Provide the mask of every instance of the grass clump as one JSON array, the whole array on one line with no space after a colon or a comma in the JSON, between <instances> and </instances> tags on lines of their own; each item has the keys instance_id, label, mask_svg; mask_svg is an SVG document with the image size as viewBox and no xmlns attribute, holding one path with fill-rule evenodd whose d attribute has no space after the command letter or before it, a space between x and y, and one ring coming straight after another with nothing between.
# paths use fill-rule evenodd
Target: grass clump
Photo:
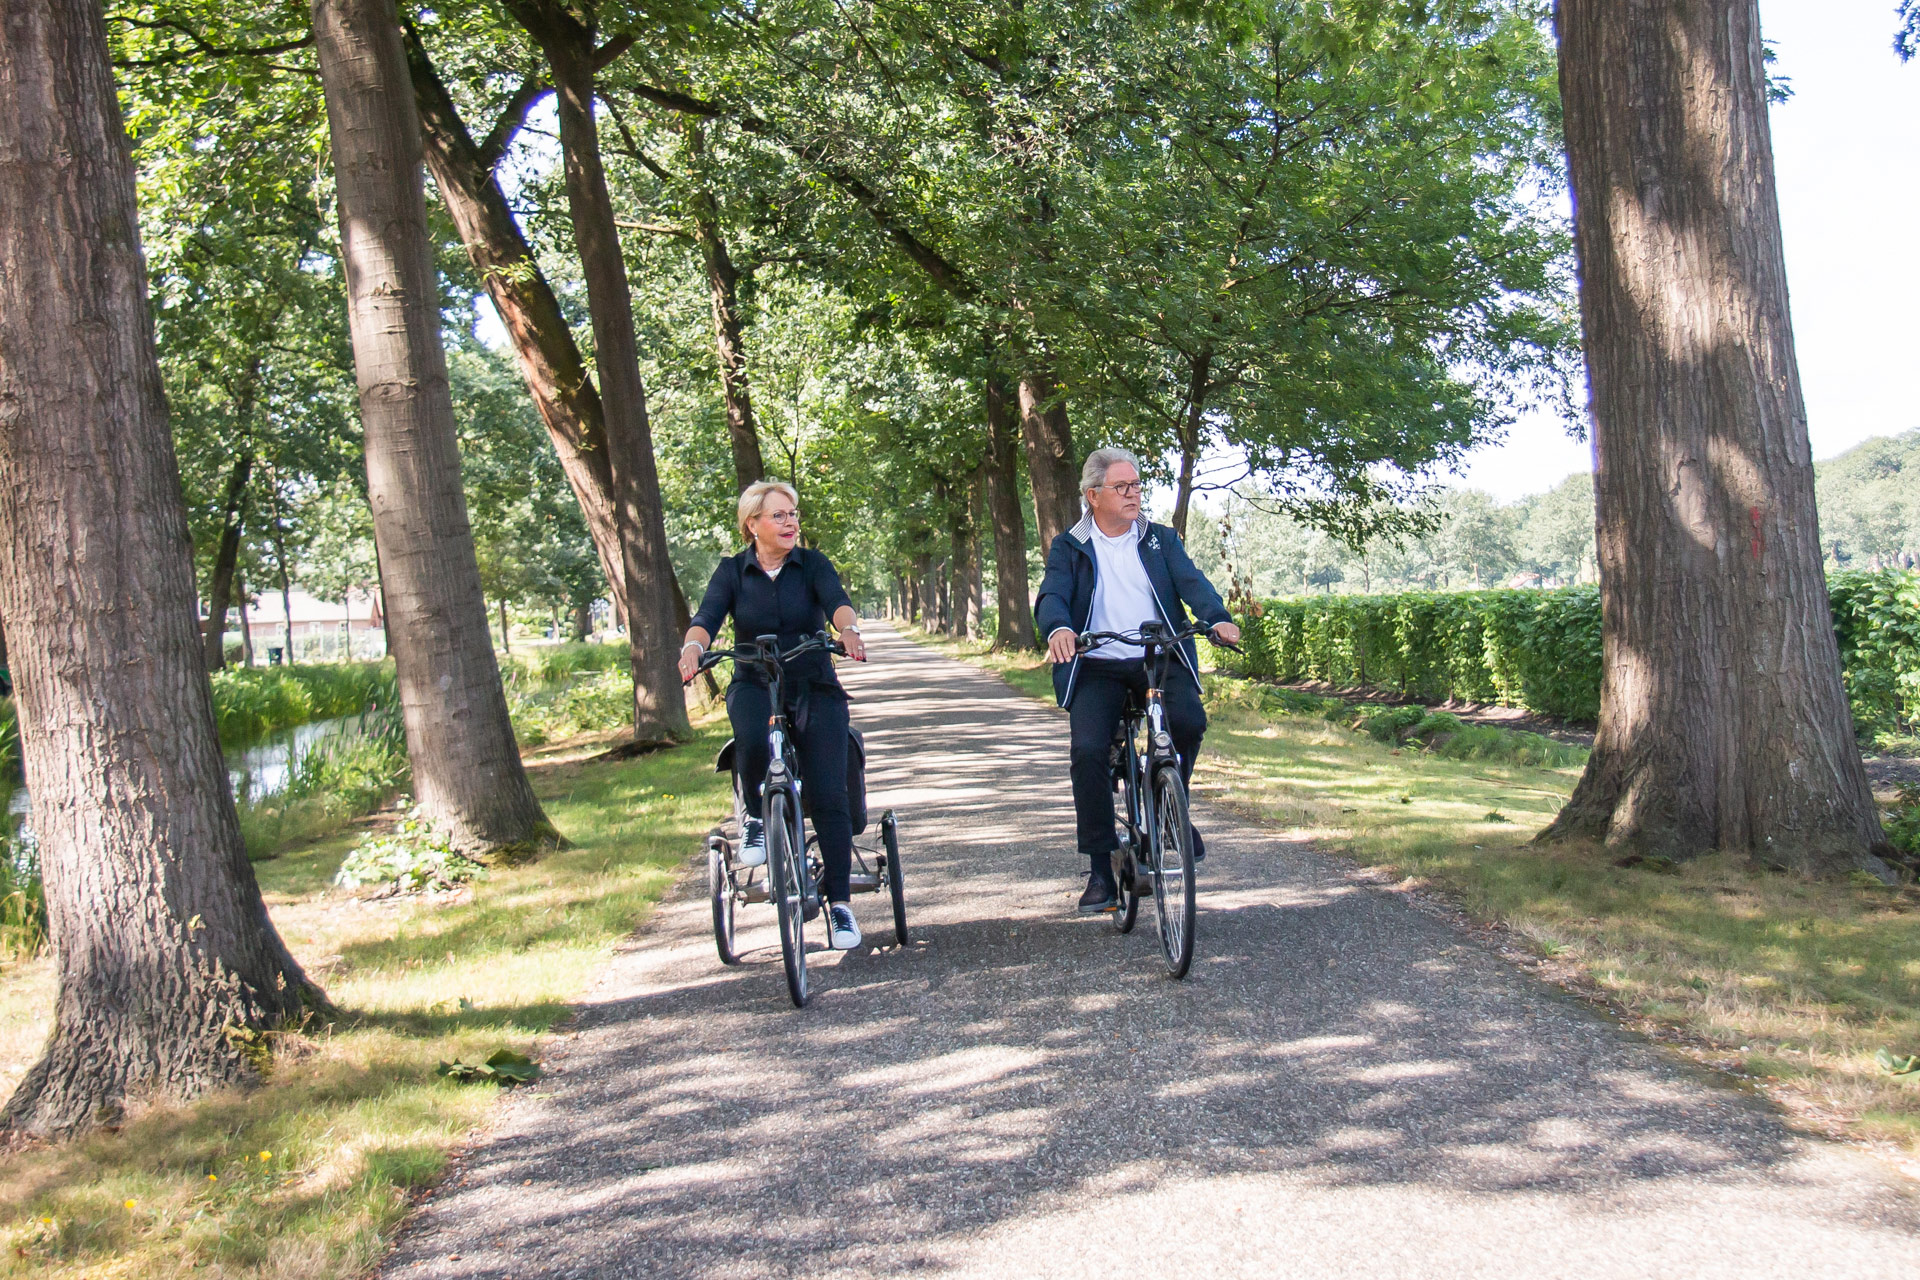
<instances>
[{"instance_id":1,"label":"grass clump","mask_svg":"<svg viewBox=\"0 0 1920 1280\"><path fill-rule=\"evenodd\" d=\"M334 885L352 890L372 885L384 885L397 894L430 889L451 890L483 873L481 864L460 854L416 806L392 830L366 834L348 854L333 878Z\"/></svg>"},{"instance_id":2,"label":"grass clump","mask_svg":"<svg viewBox=\"0 0 1920 1280\"><path fill-rule=\"evenodd\" d=\"M686 746L626 761L596 763L555 753L528 761L537 794L570 843L533 863L495 869L459 898L407 896L365 902L330 886L349 839L284 850L258 869L275 921L290 947L343 1013L276 1058L265 1085L143 1115L121 1128L65 1145L0 1155L0 1277L63 1280L109 1275L137 1280L193 1274L302 1280L364 1274L378 1261L418 1190L438 1180L450 1149L487 1120L496 1092L438 1075L439 1063L484 1063L503 1048L526 1058L606 961L614 945L646 916L727 802L727 779L710 768L725 729L712 721ZM43 1040L52 997L49 963L43 959L0 973L0 1067L15 1078Z\"/></svg>"},{"instance_id":3,"label":"grass clump","mask_svg":"<svg viewBox=\"0 0 1920 1280\"><path fill-rule=\"evenodd\" d=\"M391 708L399 706L396 678L391 661L268 667L228 667L211 675L216 721L223 741L243 742L275 730L317 720L362 713L375 706Z\"/></svg>"}]
</instances>

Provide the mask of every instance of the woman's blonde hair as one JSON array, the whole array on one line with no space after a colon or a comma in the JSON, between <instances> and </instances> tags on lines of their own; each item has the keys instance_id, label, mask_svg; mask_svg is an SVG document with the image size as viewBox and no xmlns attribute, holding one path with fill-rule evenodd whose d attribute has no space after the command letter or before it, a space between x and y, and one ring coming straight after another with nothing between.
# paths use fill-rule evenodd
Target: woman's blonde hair
<instances>
[{"instance_id":1,"label":"woman's blonde hair","mask_svg":"<svg viewBox=\"0 0 1920 1280\"><path fill-rule=\"evenodd\" d=\"M785 496L798 508L798 495L794 487L784 482L763 480L750 484L740 495L737 507L738 528L744 540L752 541L748 525L749 520L760 515L768 496L777 493Z\"/></svg>"}]
</instances>

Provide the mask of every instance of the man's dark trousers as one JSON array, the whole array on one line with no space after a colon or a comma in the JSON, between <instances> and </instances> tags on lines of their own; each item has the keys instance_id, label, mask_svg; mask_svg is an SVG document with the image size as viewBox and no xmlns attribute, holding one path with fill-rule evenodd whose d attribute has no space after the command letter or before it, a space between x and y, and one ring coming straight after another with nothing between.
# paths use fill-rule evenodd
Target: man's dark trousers
<instances>
[{"instance_id":1,"label":"man's dark trousers","mask_svg":"<svg viewBox=\"0 0 1920 1280\"><path fill-rule=\"evenodd\" d=\"M1147 683L1144 660L1105 660L1090 658L1081 661L1069 709L1071 737L1071 778L1077 818L1077 842L1080 852L1089 856L1095 875L1110 876L1109 857L1117 847L1110 746L1123 714L1129 691L1144 705ZM1207 723L1197 686L1179 661L1170 661L1162 699L1167 729L1180 756L1183 781L1188 781ZM1195 854L1201 852L1195 832Z\"/></svg>"}]
</instances>

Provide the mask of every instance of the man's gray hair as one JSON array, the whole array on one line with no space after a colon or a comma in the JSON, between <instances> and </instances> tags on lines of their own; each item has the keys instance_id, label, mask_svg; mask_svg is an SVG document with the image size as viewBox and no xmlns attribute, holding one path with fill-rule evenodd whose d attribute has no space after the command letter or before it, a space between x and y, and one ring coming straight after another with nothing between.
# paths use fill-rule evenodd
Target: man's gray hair
<instances>
[{"instance_id":1,"label":"man's gray hair","mask_svg":"<svg viewBox=\"0 0 1920 1280\"><path fill-rule=\"evenodd\" d=\"M1090 454L1084 463L1080 480L1080 489L1083 495L1088 490L1104 485L1108 471L1114 466L1123 463L1132 465L1138 473L1142 470L1140 460L1129 450L1118 447L1103 447Z\"/></svg>"}]
</instances>

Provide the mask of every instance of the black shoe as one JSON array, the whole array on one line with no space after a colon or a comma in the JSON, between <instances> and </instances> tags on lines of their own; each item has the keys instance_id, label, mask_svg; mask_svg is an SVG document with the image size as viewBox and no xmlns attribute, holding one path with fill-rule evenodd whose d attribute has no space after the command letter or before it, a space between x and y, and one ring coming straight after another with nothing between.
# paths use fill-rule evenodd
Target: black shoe
<instances>
[{"instance_id":1,"label":"black shoe","mask_svg":"<svg viewBox=\"0 0 1920 1280\"><path fill-rule=\"evenodd\" d=\"M1117 891L1114 884L1096 874L1090 874L1087 886L1079 900L1077 909L1080 914L1098 914L1118 909Z\"/></svg>"},{"instance_id":2,"label":"black shoe","mask_svg":"<svg viewBox=\"0 0 1920 1280\"><path fill-rule=\"evenodd\" d=\"M1206 856L1205 848L1203 839L1197 828L1190 825L1190 838L1193 860L1196 864L1204 860Z\"/></svg>"}]
</instances>

